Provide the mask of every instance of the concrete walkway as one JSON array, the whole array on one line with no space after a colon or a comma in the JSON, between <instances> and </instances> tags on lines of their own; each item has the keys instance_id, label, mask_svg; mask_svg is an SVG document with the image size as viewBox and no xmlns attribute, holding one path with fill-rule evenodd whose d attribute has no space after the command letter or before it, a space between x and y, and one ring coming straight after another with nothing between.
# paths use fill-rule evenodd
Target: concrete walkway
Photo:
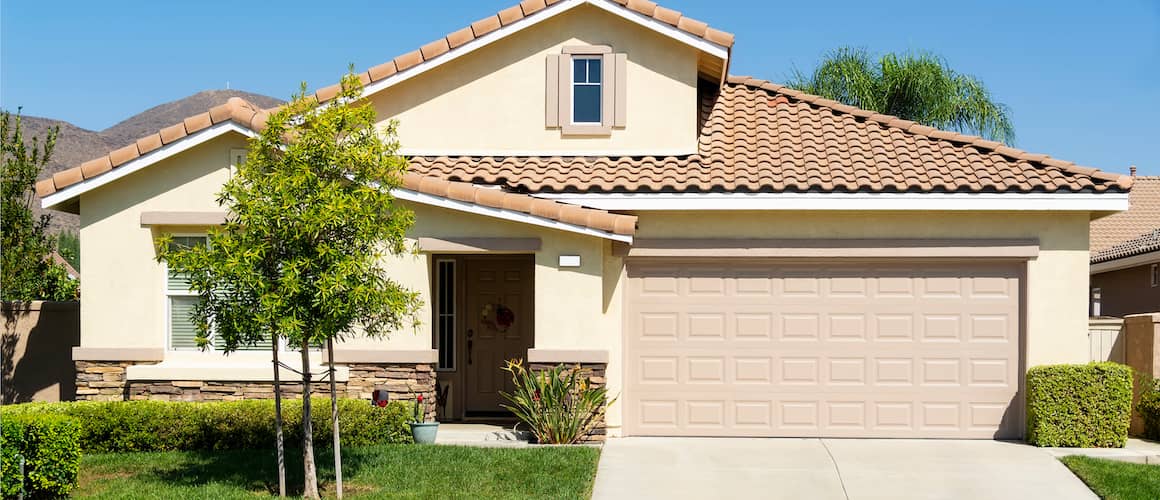
<instances>
[{"instance_id":1,"label":"concrete walkway","mask_svg":"<svg viewBox=\"0 0 1160 500\"><path fill-rule=\"evenodd\" d=\"M655 438L611 438L604 446L593 494L594 499L643 498L743 498L828 499L1008 499L1046 498L1051 500L1096 499L1087 487L1049 453L1023 444L991 441L824 439Z\"/></svg>"}]
</instances>

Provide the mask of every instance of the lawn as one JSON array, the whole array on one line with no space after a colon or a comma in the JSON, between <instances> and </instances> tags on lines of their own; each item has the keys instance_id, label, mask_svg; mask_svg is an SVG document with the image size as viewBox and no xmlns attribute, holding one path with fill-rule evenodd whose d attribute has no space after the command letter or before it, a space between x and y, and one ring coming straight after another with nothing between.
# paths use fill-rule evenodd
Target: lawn
<instances>
[{"instance_id":1,"label":"lawn","mask_svg":"<svg viewBox=\"0 0 1160 500\"><path fill-rule=\"evenodd\" d=\"M1099 496L1106 500L1154 500L1160 496L1160 465L1146 465L1080 456L1067 456L1060 460L1066 465Z\"/></svg>"},{"instance_id":2,"label":"lawn","mask_svg":"<svg viewBox=\"0 0 1160 500\"><path fill-rule=\"evenodd\" d=\"M344 492L346 497L439 498L590 498L600 449L589 447L478 448L453 446L383 445L343 449ZM83 458L75 497L113 499L253 498L278 493L273 451L120 453L87 455ZM316 460L320 469L320 482L324 496L334 497L333 457L328 451L319 450ZM301 493L301 453L288 449L287 482L291 493Z\"/></svg>"}]
</instances>

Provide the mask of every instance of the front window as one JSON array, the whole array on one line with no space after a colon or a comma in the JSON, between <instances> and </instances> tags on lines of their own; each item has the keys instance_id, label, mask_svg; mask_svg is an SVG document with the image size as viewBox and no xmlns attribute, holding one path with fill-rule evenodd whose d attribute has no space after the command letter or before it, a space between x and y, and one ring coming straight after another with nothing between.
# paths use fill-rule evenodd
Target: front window
<instances>
[{"instance_id":1,"label":"front window","mask_svg":"<svg viewBox=\"0 0 1160 500\"><path fill-rule=\"evenodd\" d=\"M166 268L166 285L165 290L168 313L167 330L170 350L198 350L197 340L198 330L192 314L200 299L196 291L191 289L189 276L183 273L171 272ZM204 235L180 235L172 237L171 248L189 248L208 245L208 238ZM239 346L238 350L270 351L271 343L267 341L253 345ZM211 334L209 349L218 350L223 349L223 343Z\"/></svg>"},{"instance_id":2,"label":"front window","mask_svg":"<svg viewBox=\"0 0 1160 500\"><path fill-rule=\"evenodd\" d=\"M602 59L598 57L587 57L577 56L572 59L572 124L600 124L602 120Z\"/></svg>"}]
</instances>

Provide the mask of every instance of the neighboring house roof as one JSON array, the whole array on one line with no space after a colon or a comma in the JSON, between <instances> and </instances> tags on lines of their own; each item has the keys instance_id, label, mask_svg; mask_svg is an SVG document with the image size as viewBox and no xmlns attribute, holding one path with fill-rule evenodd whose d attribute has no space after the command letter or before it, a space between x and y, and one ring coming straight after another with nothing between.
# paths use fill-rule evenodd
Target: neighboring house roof
<instances>
[{"instance_id":1,"label":"neighboring house roof","mask_svg":"<svg viewBox=\"0 0 1160 500\"><path fill-rule=\"evenodd\" d=\"M632 236L636 230L637 216L613 214L603 210L587 208L533 197L528 195L506 192L498 188L479 187L465 182L456 182L412 173L408 173L404 177L401 189L461 202L476 206L487 207L520 213L540 218L617 235ZM396 191L396 197L407 198Z\"/></svg>"},{"instance_id":2,"label":"neighboring house roof","mask_svg":"<svg viewBox=\"0 0 1160 500\"><path fill-rule=\"evenodd\" d=\"M1133 186L1130 195L1130 206L1128 210L1093 221L1090 226L1090 245L1093 256L1102 251L1160 228L1160 176L1139 176L1134 178Z\"/></svg>"},{"instance_id":3,"label":"neighboring house roof","mask_svg":"<svg viewBox=\"0 0 1160 500\"><path fill-rule=\"evenodd\" d=\"M50 255L49 259L54 263L62 266L70 278L75 279L79 279L80 274L70 263L59 254L59 252L54 250Z\"/></svg>"},{"instance_id":4,"label":"neighboring house roof","mask_svg":"<svg viewBox=\"0 0 1160 500\"><path fill-rule=\"evenodd\" d=\"M718 94L709 91L702 101L702 122L697 155L646 157L507 156L503 157L415 157L411 163L414 172L455 180L494 184L533 193L586 192L1039 192L1127 191L1132 178L1080 166L1040 154L1032 154L974 136L938 130L909 121L856 108L761 80L730 76Z\"/></svg>"},{"instance_id":5,"label":"neighboring house roof","mask_svg":"<svg viewBox=\"0 0 1160 500\"><path fill-rule=\"evenodd\" d=\"M1127 241L1115 245L1094 253L1091 258L1091 263L1095 264L1156 251L1160 251L1160 228Z\"/></svg>"}]
</instances>

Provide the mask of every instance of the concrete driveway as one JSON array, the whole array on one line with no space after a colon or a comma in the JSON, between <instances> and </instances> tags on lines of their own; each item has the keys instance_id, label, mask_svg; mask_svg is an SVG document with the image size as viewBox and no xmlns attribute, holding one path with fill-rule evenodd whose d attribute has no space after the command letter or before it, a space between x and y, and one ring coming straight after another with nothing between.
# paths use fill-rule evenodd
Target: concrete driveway
<instances>
[{"instance_id":1,"label":"concrete driveway","mask_svg":"<svg viewBox=\"0 0 1160 500\"><path fill-rule=\"evenodd\" d=\"M1048 452L1019 443L988 441L924 440L680 438L623 438L607 440L600 460L594 491L594 499L639 498L775 498L798 499L1008 499L1046 498L1051 500L1096 499L1086 486Z\"/></svg>"}]
</instances>

